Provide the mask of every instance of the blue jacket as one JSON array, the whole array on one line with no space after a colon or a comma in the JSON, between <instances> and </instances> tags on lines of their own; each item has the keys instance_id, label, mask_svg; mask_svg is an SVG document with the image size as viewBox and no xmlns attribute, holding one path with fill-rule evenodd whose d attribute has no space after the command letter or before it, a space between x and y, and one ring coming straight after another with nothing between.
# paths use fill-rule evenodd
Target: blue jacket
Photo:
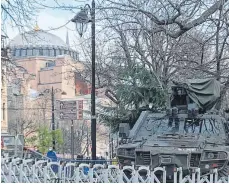
<instances>
[{"instance_id":1,"label":"blue jacket","mask_svg":"<svg viewBox=\"0 0 229 184\"><path fill-rule=\"evenodd\" d=\"M53 162L57 161L57 157L55 152L51 150L52 151L48 151L47 153L47 157L51 159Z\"/></svg>"}]
</instances>

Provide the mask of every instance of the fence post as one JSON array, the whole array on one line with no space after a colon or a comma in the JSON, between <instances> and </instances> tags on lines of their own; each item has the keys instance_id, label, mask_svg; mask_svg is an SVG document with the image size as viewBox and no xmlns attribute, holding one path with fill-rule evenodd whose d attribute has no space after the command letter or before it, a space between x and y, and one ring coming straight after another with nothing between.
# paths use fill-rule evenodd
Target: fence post
<instances>
[{"instance_id":1,"label":"fence post","mask_svg":"<svg viewBox=\"0 0 229 184\"><path fill-rule=\"evenodd\" d=\"M135 173L131 173L133 174L132 181L132 183L138 183L139 182L138 179L138 171L137 171L134 169L131 171Z\"/></svg>"},{"instance_id":2,"label":"fence post","mask_svg":"<svg viewBox=\"0 0 229 184\"><path fill-rule=\"evenodd\" d=\"M76 164L77 168L76 166L75 173L75 183L79 183L80 179L79 180L80 175L79 172L79 166L80 165Z\"/></svg>"},{"instance_id":3,"label":"fence post","mask_svg":"<svg viewBox=\"0 0 229 184\"><path fill-rule=\"evenodd\" d=\"M62 175L62 165L63 164L59 163L58 174L58 183L62 183L62 178L63 180Z\"/></svg>"},{"instance_id":4,"label":"fence post","mask_svg":"<svg viewBox=\"0 0 229 184\"><path fill-rule=\"evenodd\" d=\"M200 168L198 168L196 169L197 177L197 183L200 183Z\"/></svg>"},{"instance_id":5,"label":"fence post","mask_svg":"<svg viewBox=\"0 0 229 184\"><path fill-rule=\"evenodd\" d=\"M90 164L89 171L88 170L88 175L90 183L94 183L93 175L94 173L92 172L94 172L92 164Z\"/></svg>"},{"instance_id":6,"label":"fence post","mask_svg":"<svg viewBox=\"0 0 229 184\"><path fill-rule=\"evenodd\" d=\"M12 163L13 165L12 160L9 164L9 183L13 183L12 176L13 168L12 167Z\"/></svg>"},{"instance_id":7,"label":"fence post","mask_svg":"<svg viewBox=\"0 0 229 184\"><path fill-rule=\"evenodd\" d=\"M120 168L118 172L119 172L118 177L118 183L124 183L123 178L123 168Z\"/></svg>"},{"instance_id":8,"label":"fence post","mask_svg":"<svg viewBox=\"0 0 229 184\"><path fill-rule=\"evenodd\" d=\"M35 177L36 173L35 164L33 164L32 167L32 174L33 172L32 177L32 182L35 183L37 183L35 181Z\"/></svg>"},{"instance_id":9,"label":"fence post","mask_svg":"<svg viewBox=\"0 0 229 184\"><path fill-rule=\"evenodd\" d=\"M183 172L181 167L178 168L179 176L179 183L182 183L183 177Z\"/></svg>"},{"instance_id":10,"label":"fence post","mask_svg":"<svg viewBox=\"0 0 229 184\"><path fill-rule=\"evenodd\" d=\"M47 177L48 171L47 166L48 165L44 166L44 183L49 183L47 181Z\"/></svg>"},{"instance_id":11,"label":"fence post","mask_svg":"<svg viewBox=\"0 0 229 184\"><path fill-rule=\"evenodd\" d=\"M214 178L213 180L214 177L213 174L214 173L212 168L210 171L210 183L213 183Z\"/></svg>"},{"instance_id":12,"label":"fence post","mask_svg":"<svg viewBox=\"0 0 229 184\"><path fill-rule=\"evenodd\" d=\"M23 176L24 170L23 172L24 167L22 166L24 166L22 162L20 165L19 179L19 182L22 183L23 183Z\"/></svg>"},{"instance_id":13,"label":"fence post","mask_svg":"<svg viewBox=\"0 0 229 184\"><path fill-rule=\"evenodd\" d=\"M218 183L218 169L217 168L213 170L214 176L214 182L217 183Z\"/></svg>"},{"instance_id":14,"label":"fence post","mask_svg":"<svg viewBox=\"0 0 229 184\"><path fill-rule=\"evenodd\" d=\"M191 178L193 184L194 182L195 184L195 179L196 173L195 169L192 169L192 180Z\"/></svg>"},{"instance_id":15,"label":"fence post","mask_svg":"<svg viewBox=\"0 0 229 184\"><path fill-rule=\"evenodd\" d=\"M107 164L105 167L104 165L103 171L103 175L102 175L104 183L109 183L108 174L108 169Z\"/></svg>"},{"instance_id":16,"label":"fence post","mask_svg":"<svg viewBox=\"0 0 229 184\"><path fill-rule=\"evenodd\" d=\"M177 183L177 168L174 168L174 183Z\"/></svg>"},{"instance_id":17,"label":"fence post","mask_svg":"<svg viewBox=\"0 0 229 184\"><path fill-rule=\"evenodd\" d=\"M166 170L164 166L163 169L163 183L166 183Z\"/></svg>"}]
</instances>

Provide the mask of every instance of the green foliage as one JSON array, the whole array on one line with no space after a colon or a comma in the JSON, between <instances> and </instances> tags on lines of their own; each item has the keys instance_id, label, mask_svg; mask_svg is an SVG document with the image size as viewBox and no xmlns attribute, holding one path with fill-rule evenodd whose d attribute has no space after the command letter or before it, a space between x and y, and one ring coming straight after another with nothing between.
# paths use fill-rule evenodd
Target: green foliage
<instances>
[{"instance_id":1,"label":"green foliage","mask_svg":"<svg viewBox=\"0 0 229 184\"><path fill-rule=\"evenodd\" d=\"M52 147L52 138L54 135L56 142L56 144L62 145L63 143L63 138L62 131L59 129L53 130L55 131L49 130L49 128L45 126L38 128L38 130L37 135L33 136L34 137L27 138L27 142L31 144L34 144L34 146L36 145L41 153L46 153L48 151L49 147Z\"/></svg>"},{"instance_id":2,"label":"green foliage","mask_svg":"<svg viewBox=\"0 0 229 184\"><path fill-rule=\"evenodd\" d=\"M37 142L37 136L31 136L33 137L28 137L25 139L25 143L29 145L35 145L33 144Z\"/></svg>"},{"instance_id":3,"label":"green foliage","mask_svg":"<svg viewBox=\"0 0 229 184\"><path fill-rule=\"evenodd\" d=\"M119 123L129 123L131 127L133 126L142 111L142 107L146 107L150 102L153 106L153 109L165 107L166 95L164 91L160 85L158 80L154 74L144 67L139 66L135 66L134 68L122 70L120 74L120 78L119 82L115 85L114 90L120 102L118 106L114 107L102 107L102 112L100 115L102 122L111 127L112 127L113 131L117 131Z\"/></svg>"}]
</instances>

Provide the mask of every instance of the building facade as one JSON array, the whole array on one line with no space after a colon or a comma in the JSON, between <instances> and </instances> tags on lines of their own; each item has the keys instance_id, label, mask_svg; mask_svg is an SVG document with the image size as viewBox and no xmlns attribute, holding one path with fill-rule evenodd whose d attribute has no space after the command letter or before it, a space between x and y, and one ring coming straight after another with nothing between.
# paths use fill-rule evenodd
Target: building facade
<instances>
[{"instance_id":1,"label":"building facade","mask_svg":"<svg viewBox=\"0 0 229 184\"><path fill-rule=\"evenodd\" d=\"M34 121L50 126L51 122L51 113L52 103L50 91L53 87L55 93L54 95L55 101L64 98L72 98L76 96L76 86L75 71L80 72L83 70L83 65L78 60L78 52L70 48L68 38L66 39L66 43L57 36L42 30L37 25L34 30L18 35L10 41L9 45L13 62L17 65L15 74L10 80L8 84L9 100L10 108L8 109L10 129L15 133L17 132L24 133L23 128L18 128L20 124L26 124L25 121L30 122L30 119L34 119ZM55 119L58 129L58 119L55 115ZM86 83L81 85L82 86L86 86ZM31 118L27 118L30 114ZM49 93L45 93L49 91Z\"/></svg>"},{"instance_id":2,"label":"building facade","mask_svg":"<svg viewBox=\"0 0 229 184\"><path fill-rule=\"evenodd\" d=\"M48 125L51 129L52 113L52 103L50 91L53 87L55 93L54 97L56 101L63 100L77 100L77 118L74 122L74 130L75 154L83 153L90 154L91 141L90 138L90 130L91 92L90 88L81 76L81 73L84 69L83 64L78 61L78 52L70 48L68 38L66 39L66 43L57 36L39 29L37 26L36 29L23 34L21 34L12 39L9 45L11 49L11 53L13 61L18 64L17 74L8 85L9 101L10 107L8 111L9 117L9 127L13 134L22 133L25 135L30 135L33 130L28 131L25 127L35 127L33 126L39 127L41 123ZM67 154L71 152L70 135L71 121L60 121L57 104L55 101L55 128L61 128L65 138L64 145L61 149L60 153ZM106 128L102 125L98 125L97 142L97 153L104 156L107 152L108 136ZM46 92L48 88L49 93Z\"/></svg>"},{"instance_id":3,"label":"building facade","mask_svg":"<svg viewBox=\"0 0 229 184\"><path fill-rule=\"evenodd\" d=\"M9 59L8 50L6 47L6 37L2 35L1 36L1 132L3 133L7 133L8 128L8 124L7 107L7 88L6 71L6 66L8 62Z\"/></svg>"},{"instance_id":4,"label":"building facade","mask_svg":"<svg viewBox=\"0 0 229 184\"><path fill-rule=\"evenodd\" d=\"M69 47L69 45L62 40L57 36L39 29L38 27L32 31L30 31L23 34L20 34L10 41L10 45L12 58L23 68L25 72L23 73L21 78L27 77L29 88L36 90L41 92L42 90L54 88L55 89L59 89L66 92L65 98L71 97L75 96L76 91L75 88L75 78L74 69L79 71L83 69L83 65L78 61L78 53ZM63 97L59 94L57 94L58 98Z\"/></svg>"}]
</instances>

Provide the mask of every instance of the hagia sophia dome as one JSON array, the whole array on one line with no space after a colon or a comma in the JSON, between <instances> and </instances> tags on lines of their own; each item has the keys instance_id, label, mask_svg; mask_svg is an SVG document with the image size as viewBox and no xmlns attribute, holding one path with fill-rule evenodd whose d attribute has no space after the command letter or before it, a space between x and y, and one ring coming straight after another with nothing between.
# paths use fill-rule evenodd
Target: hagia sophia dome
<instances>
[{"instance_id":1,"label":"hagia sophia dome","mask_svg":"<svg viewBox=\"0 0 229 184\"><path fill-rule=\"evenodd\" d=\"M65 55L63 54L69 55L75 60L79 59L78 58L78 54L75 50L71 49L69 45L68 35L67 33L66 39L66 43L60 38L57 36L46 31L42 30L37 26L34 30L23 33L18 35L10 41L9 46L11 49L12 53L12 57L16 59L30 57L55 57L59 55Z\"/></svg>"}]
</instances>

